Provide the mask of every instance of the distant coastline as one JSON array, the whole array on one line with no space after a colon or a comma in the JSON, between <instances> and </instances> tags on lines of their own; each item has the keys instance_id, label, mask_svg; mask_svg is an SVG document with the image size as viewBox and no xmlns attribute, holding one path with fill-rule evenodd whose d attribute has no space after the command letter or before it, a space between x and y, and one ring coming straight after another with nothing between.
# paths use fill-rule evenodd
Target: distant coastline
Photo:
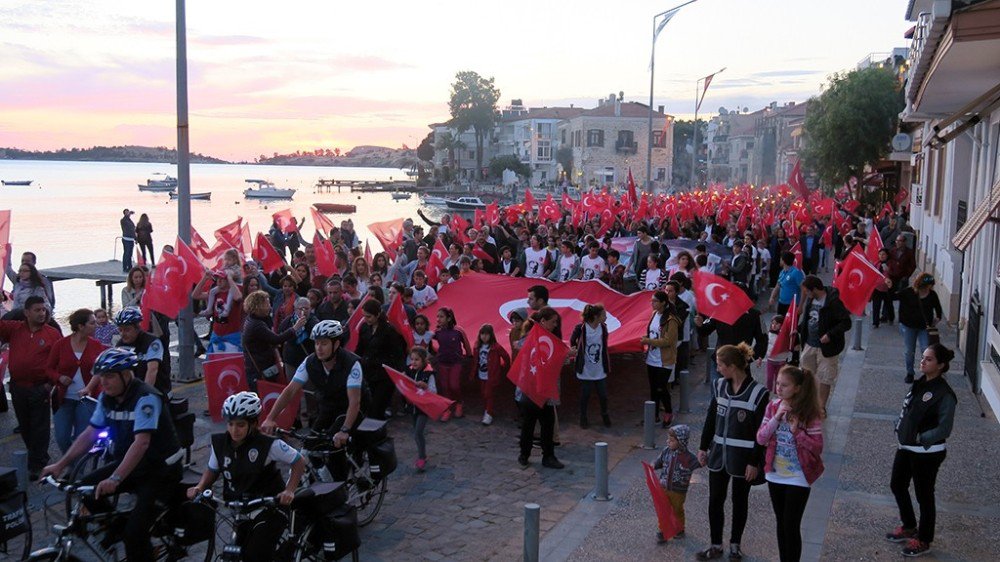
<instances>
[{"instance_id":1,"label":"distant coastline","mask_svg":"<svg viewBox=\"0 0 1000 562\"><path fill-rule=\"evenodd\" d=\"M229 161L197 153L191 153L190 158L191 163L210 164L251 164L327 167L365 167L402 169L417 165L416 151L408 148L397 149L375 146L358 146L343 154L326 151L286 154L275 153L270 157L263 155L253 161ZM50 151L36 151L0 147L0 160L32 160L159 163L176 164L177 160L176 150L165 147L123 146L97 146L88 148L61 149Z\"/></svg>"}]
</instances>

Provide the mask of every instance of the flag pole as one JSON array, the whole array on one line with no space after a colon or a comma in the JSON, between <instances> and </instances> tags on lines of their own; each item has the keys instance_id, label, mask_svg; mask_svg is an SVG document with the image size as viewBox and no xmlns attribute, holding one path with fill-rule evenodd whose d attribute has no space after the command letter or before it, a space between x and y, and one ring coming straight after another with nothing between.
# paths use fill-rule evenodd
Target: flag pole
<instances>
[{"instance_id":1,"label":"flag pole","mask_svg":"<svg viewBox=\"0 0 1000 562\"><path fill-rule=\"evenodd\" d=\"M696 83L695 110L693 126L692 157L691 186L692 191L696 190L698 185L697 170L698 146L698 124L697 126L699 104L698 102L699 84L701 80L700 78Z\"/></svg>"},{"instance_id":2,"label":"flag pole","mask_svg":"<svg viewBox=\"0 0 1000 562\"><path fill-rule=\"evenodd\" d=\"M190 244L191 238L190 190L189 134L188 109L186 49L186 27L185 0L176 0L176 77L178 194L178 236L185 244ZM190 300L178 316L178 367L180 380L194 380L194 334L192 306Z\"/></svg>"}]
</instances>

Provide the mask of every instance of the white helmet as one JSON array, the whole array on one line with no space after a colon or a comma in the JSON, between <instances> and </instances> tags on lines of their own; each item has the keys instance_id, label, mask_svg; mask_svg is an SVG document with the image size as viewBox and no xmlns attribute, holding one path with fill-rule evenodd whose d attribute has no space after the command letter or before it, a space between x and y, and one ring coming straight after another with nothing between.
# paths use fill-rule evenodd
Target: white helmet
<instances>
[{"instance_id":1,"label":"white helmet","mask_svg":"<svg viewBox=\"0 0 1000 562\"><path fill-rule=\"evenodd\" d=\"M240 419L256 419L260 416L262 409L262 404L260 399L254 392L243 391L227 397L222 408L222 414L227 420Z\"/></svg>"},{"instance_id":2,"label":"white helmet","mask_svg":"<svg viewBox=\"0 0 1000 562\"><path fill-rule=\"evenodd\" d=\"M317 323L313 328L311 332L311 339L315 340L321 338L327 338L333 340L340 338L344 333L341 323L335 320L324 320Z\"/></svg>"}]
</instances>

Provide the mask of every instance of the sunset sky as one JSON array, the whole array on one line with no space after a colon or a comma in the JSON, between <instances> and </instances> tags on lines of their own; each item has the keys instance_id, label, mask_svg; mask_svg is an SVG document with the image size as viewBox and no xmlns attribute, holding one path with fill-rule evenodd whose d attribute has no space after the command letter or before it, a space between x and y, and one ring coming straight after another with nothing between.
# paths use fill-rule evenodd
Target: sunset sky
<instances>
[{"instance_id":1,"label":"sunset sky","mask_svg":"<svg viewBox=\"0 0 1000 562\"><path fill-rule=\"evenodd\" d=\"M191 150L227 159L251 159L260 154L367 144L415 146L429 131L427 123L446 120L449 85L458 70L473 70L496 79L503 106L518 97L531 107L561 105L594 106L598 98L624 90L626 100L648 102L651 16L680 2L545 1L526 4L463 2L449 0L360 2L304 1L277 2L216 0L187 3ZM6 0L0 4L0 145L33 149L128 144L176 145L174 2L166 0L131 2L99 0ZM693 111L696 79L723 67L702 108L714 114L720 106L758 109L770 101L802 101L819 93L829 73L850 69L868 54L906 45L905 0L783 0L701 0L681 10L658 38L655 104L665 104L668 113L689 118Z\"/></svg>"}]
</instances>

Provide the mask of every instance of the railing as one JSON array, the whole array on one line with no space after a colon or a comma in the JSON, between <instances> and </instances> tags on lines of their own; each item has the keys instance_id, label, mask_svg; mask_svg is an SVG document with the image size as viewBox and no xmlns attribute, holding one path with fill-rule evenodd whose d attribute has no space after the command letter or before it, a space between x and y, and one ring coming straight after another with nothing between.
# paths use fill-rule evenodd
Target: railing
<instances>
[{"instance_id":1,"label":"railing","mask_svg":"<svg viewBox=\"0 0 1000 562\"><path fill-rule=\"evenodd\" d=\"M615 145L616 152L629 154L633 154L637 153L637 142L632 142L622 141L618 140Z\"/></svg>"}]
</instances>

